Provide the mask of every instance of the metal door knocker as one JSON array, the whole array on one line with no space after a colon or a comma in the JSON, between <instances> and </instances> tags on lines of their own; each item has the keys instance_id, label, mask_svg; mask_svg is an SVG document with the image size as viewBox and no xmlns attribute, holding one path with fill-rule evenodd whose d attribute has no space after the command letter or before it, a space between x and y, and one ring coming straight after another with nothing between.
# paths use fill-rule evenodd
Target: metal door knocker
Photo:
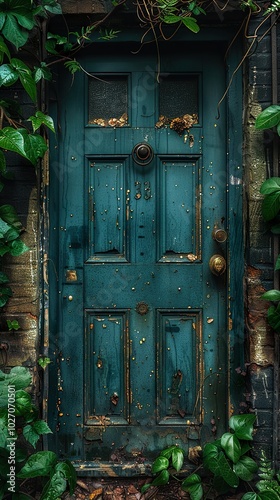
<instances>
[{"instance_id":1,"label":"metal door knocker","mask_svg":"<svg viewBox=\"0 0 280 500\"><path fill-rule=\"evenodd\" d=\"M139 143L134 146L134 147L132 151L132 157L135 162L140 165L144 166L148 164L152 161L154 155L153 150L149 144L145 143Z\"/></svg>"}]
</instances>

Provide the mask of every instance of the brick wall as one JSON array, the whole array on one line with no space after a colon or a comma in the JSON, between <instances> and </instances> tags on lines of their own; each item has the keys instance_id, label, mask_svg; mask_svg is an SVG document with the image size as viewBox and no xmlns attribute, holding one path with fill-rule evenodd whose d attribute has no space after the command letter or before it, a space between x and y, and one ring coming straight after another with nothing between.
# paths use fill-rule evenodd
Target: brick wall
<instances>
[{"instance_id":1,"label":"brick wall","mask_svg":"<svg viewBox=\"0 0 280 500\"><path fill-rule=\"evenodd\" d=\"M15 154L7 153L7 169L13 174L14 180L4 180L5 185L1 195L0 205L9 204L14 206L24 229L22 236L23 240L29 248L29 251L17 257L6 255L1 259L3 272L9 277L9 285L12 289L13 295L0 313L0 342L2 346L0 353L0 368L4 370L16 365L28 366L36 375L36 370L39 340L40 290L39 281L39 263L40 259L39 248L40 233L39 228L39 217L38 182L35 168L27 161ZM23 117L25 118L33 114L33 108L29 98L22 88L13 87L1 90L5 98L15 99L20 104ZM18 321L20 328L16 331L8 331L6 319ZM37 387L37 377L34 375L34 383Z\"/></svg>"},{"instance_id":2,"label":"brick wall","mask_svg":"<svg viewBox=\"0 0 280 500\"><path fill-rule=\"evenodd\" d=\"M271 31L261 40L262 36L269 27L269 23L265 24L262 29L256 32L260 20L259 16L252 19L250 25L250 35L257 34L258 40L251 55L248 59L246 65L245 95L244 154L245 209L244 214L246 245L245 251L247 266L245 277L245 292L246 296L245 311L246 322L245 328L248 351L247 357L249 380L248 394L252 411L256 411L257 419L257 431L255 437L257 452L262 449L275 460L279 460L277 438L278 434L277 423L275 416L278 409L278 388L276 384L278 369L278 343L267 323L266 318L268 303L259 298L264 291L274 287L273 258L273 240L261 215L261 204L262 198L259 191L262 183L267 177L274 175L273 168L273 133L257 131L254 126L255 120L260 111L272 103L272 82L273 78L272 63L273 56Z\"/></svg>"}]
</instances>

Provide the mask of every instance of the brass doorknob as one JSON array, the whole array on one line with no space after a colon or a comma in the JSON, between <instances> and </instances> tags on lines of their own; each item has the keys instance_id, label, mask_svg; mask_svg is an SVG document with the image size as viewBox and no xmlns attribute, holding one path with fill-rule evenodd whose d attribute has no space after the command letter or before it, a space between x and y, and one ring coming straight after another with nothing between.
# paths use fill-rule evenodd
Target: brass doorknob
<instances>
[{"instance_id":1,"label":"brass doorknob","mask_svg":"<svg viewBox=\"0 0 280 500\"><path fill-rule=\"evenodd\" d=\"M211 271L214 275L219 276L223 274L225 272L226 268L226 261L223 256L218 254L214 254L210 259L209 262L209 266Z\"/></svg>"},{"instance_id":2,"label":"brass doorknob","mask_svg":"<svg viewBox=\"0 0 280 500\"><path fill-rule=\"evenodd\" d=\"M223 243L227 240L228 236L226 231L223 229L219 228L215 228L212 233L213 239L219 243Z\"/></svg>"}]
</instances>

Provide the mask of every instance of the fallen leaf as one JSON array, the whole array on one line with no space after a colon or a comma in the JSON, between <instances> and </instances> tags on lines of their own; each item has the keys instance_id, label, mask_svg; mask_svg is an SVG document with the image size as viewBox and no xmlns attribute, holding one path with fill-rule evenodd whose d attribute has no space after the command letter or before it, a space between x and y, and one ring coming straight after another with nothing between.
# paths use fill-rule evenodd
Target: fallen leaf
<instances>
[{"instance_id":1,"label":"fallen leaf","mask_svg":"<svg viewBox=\"0 0 280 500\"><path fill-rule=\"evenodd\" d=\"M99 488L94 490L90 493L89 498L89 500L97 500L99 497L102 498L103 489L101 488Z\"/></svg>"},{"instance_id":2,"label":"fallen leaf","mask_svg":"<svg viewBox=\"0 0 280 500\"><path fill-rule=\"evenodd\" d=\"M87 491L89 491L87 484L80 480L77 480L76 484L82 488L83 489Z\"/></svg>"}]
</instances>

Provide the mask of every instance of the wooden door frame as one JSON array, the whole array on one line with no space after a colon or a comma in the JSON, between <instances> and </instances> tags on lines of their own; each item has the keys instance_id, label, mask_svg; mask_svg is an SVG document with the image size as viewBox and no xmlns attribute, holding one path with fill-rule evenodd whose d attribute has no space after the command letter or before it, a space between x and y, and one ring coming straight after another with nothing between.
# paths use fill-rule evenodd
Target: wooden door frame
<instances>
[{"instance_id":1,"label":"wooden door frame","mask_svg":"<svg viewBox=\"0 0 280 500\"><path fill-rule=\"evenodd\" d=\"M243 109L242 88L242 75L240 70L234 76L226 93L228 147L227 154L227 180L221 178L221 182L226 182L228 186L227 214L228 218L228 252L227 259L229 272L228 305L228 330L225 334L228 345L228 397L227 406L229 413L238 411L240 402L240 393L235 380L237 367L242 366L244 354L244 319L243 282L244 268L243 215L242 149L242 113ZM53 166L51 170L47 160L44 165L43 178L42 201L43 266L42 321L42 354L50 358L56 353L50 352L50 335L54 334L56 327L55 321L58 310L54 308L50 316L49 303L50 293L57 288L56 277L56 262L53 258L57 245L60 229L57 225L57 218L56 201L59 195L59 183L63 180L60 176L60 166L53 154ZM59 392L56 397L49 388L58 385L58 366L53 362L46 370L44 379L43 398L43 417L50 421L50 416L59 411ZM201 48L210 41L215 41L223 43L231 41L235 32L229 28L203 28L199 34L193 34L187 31L177 36L178 44L183 40L201 44ZM110 468L107 464L88 462L82 464L82 468L77 465L77 473L84 476L123 475L122 465L117 464ZM227 77L228 83L241 58L241 47L236 45L230 50L227 60ZM148 470L144 464L133 465L126 475L133 475L146 474ZM117 43L124 38L128 42L134 42L142 36L135 31L122 34L116 42L108 43ZM49 439L45 435L44 440L44 448L49 449ZM56 171L57 176L52 181L52 175ZM57 123L53 108L52 115Z\"/></svg>"}]
</instances>

